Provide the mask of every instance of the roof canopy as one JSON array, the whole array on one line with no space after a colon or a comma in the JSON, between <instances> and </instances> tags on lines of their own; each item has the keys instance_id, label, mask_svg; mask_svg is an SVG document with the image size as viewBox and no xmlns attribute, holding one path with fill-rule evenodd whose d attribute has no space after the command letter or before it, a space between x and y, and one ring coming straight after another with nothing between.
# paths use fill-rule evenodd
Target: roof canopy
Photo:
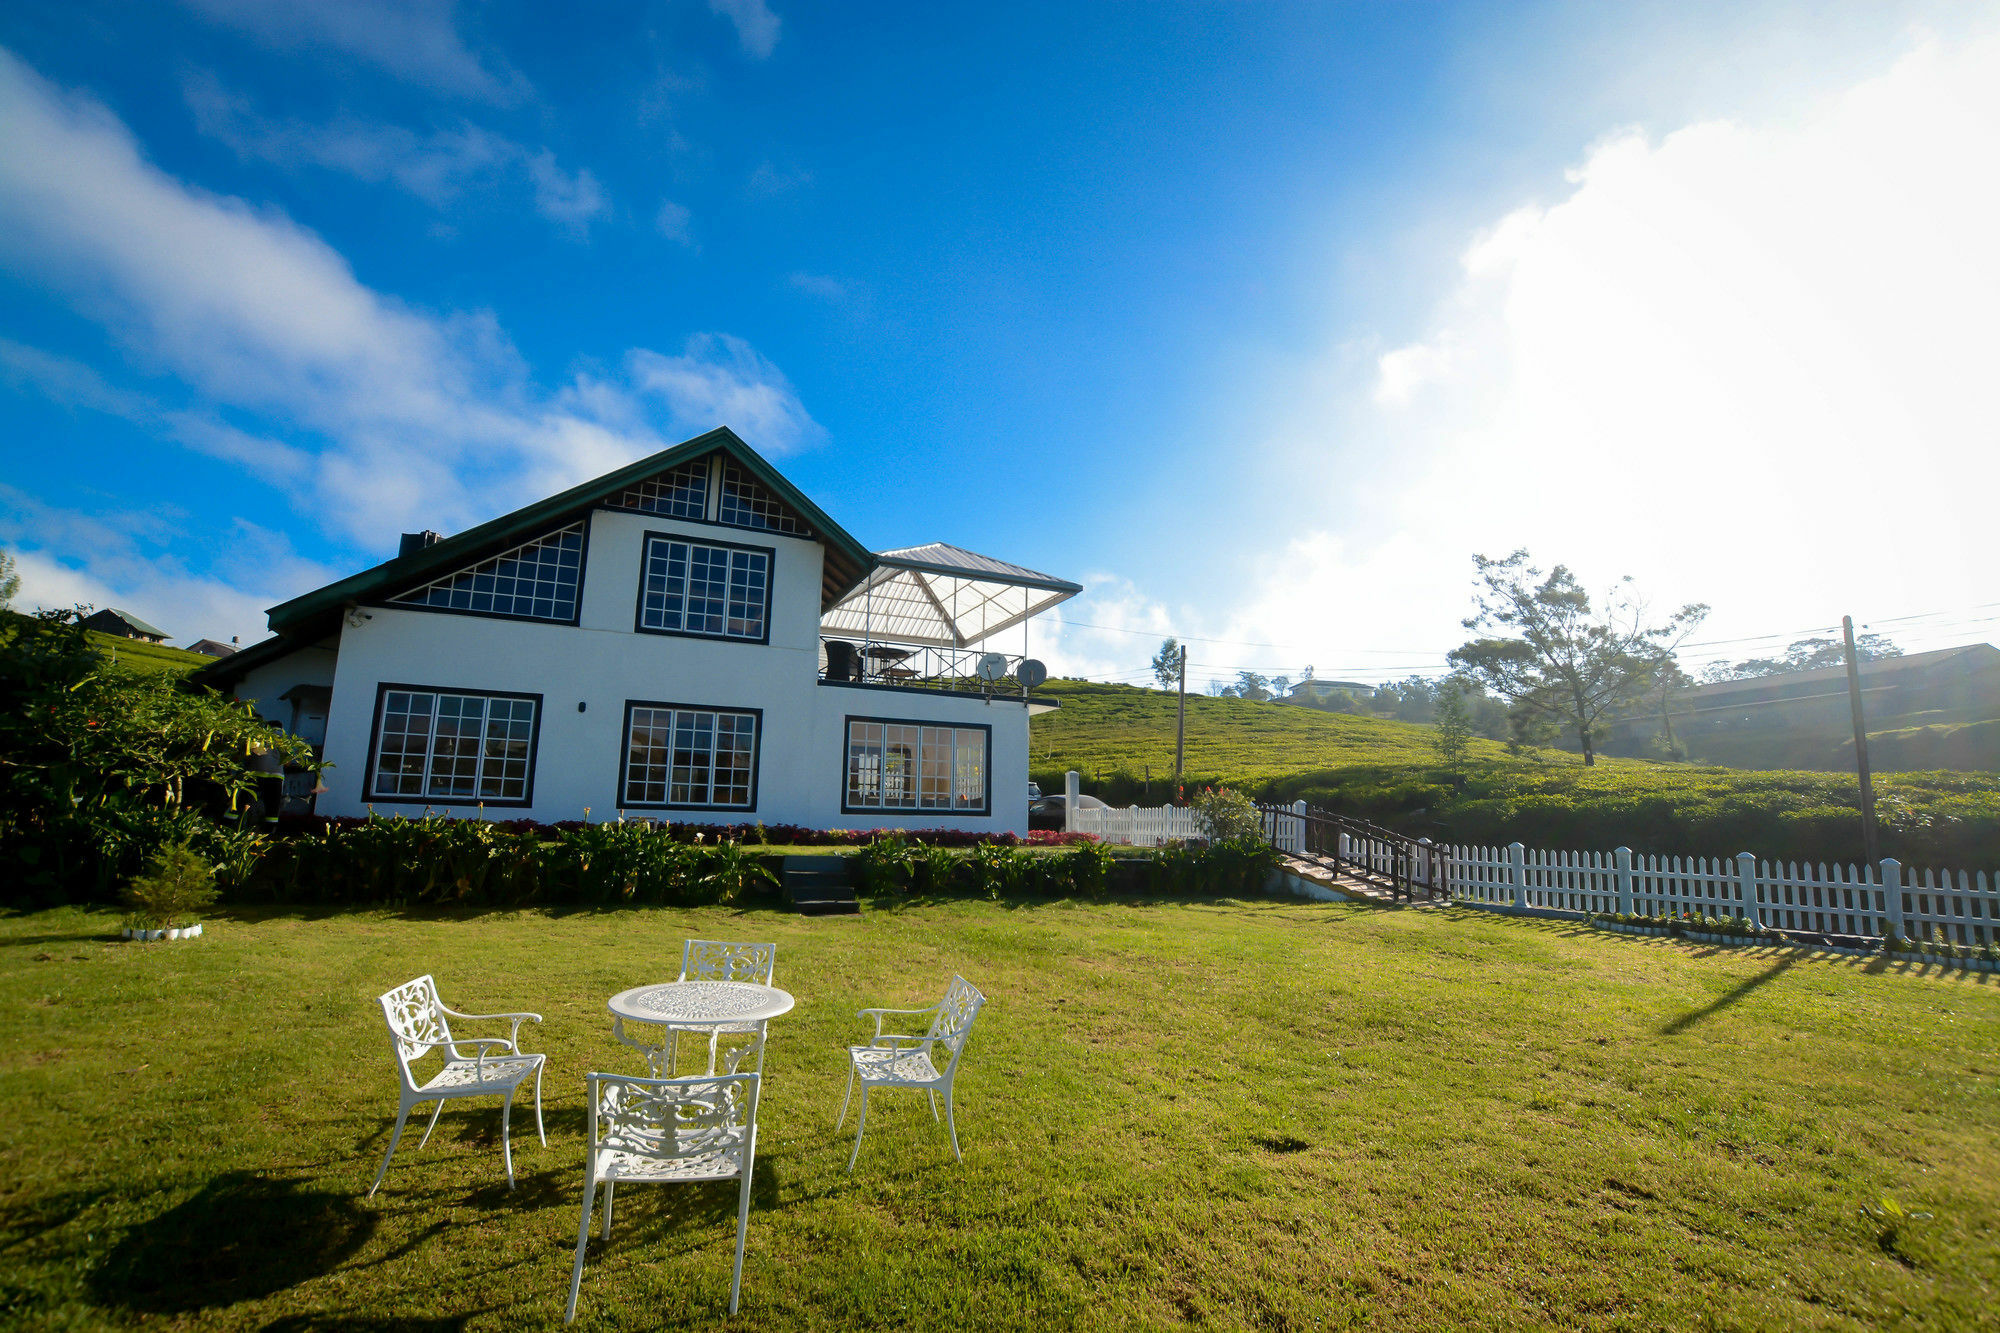
<instances>
[{"instance_id":1,"label":"roof canopy","mask_svg":"<svg viewBox=\"0 0 2000 1333\"><path fill-rule=\"evenodd\" d=\"M821 626L828 633L947 648L966 648L1018 624L1082 591L1080 585L946 544L932 544L875 554L873 568L866 579L823 614Z\"/></svg>"}]
</instances>

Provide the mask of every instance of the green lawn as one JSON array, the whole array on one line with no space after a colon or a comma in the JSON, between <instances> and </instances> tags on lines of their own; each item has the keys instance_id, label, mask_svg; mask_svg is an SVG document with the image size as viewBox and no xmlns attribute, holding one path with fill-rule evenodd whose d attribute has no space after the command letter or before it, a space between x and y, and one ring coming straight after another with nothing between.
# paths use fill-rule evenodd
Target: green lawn
<instances>
[{"instance_id":1,"label":"green lawn","mask_svg":"<svg viewBox=\"0 0 2000 1333\"><path fill-rule=\"evenodd\" d=\"M762 910L224 915L194 944L127 945L109 938L114 915L61 908L0 922L0 1323L84 1328L159 1320L235 1328L510 1328L559 1322L580 1198L583 1072L638 1069L611 1037L603 1000L620 988L673 975L685 934L779 941L778 978L800 1005L773 1025L741 1316L726 1320L733 1188L628 1187L610 1244L592 1243L578 1327L938 1327L1581 1328L1991 1326L2000 1267L2000 990L1993 975L1942 976L1594 934L1569 925L1287 900L1128 904L935 902L818 921ZM459 1008L541 1010L530 1048L550 1052L547 1149L516 1114L518 1192L502 1183L495 1105L457 1104L423 1153L409 1136L378 1197L365 1198L396 1104L375 994L428 969ZM859 1005L929 1003L957 968L990 994L960 1079L961 1166L914 1094L879 1098L856 1174L833 1124ZM1885 1240L1859 1210L1885 1195L1931 1215Z\"/></svg>"}]
</instances>

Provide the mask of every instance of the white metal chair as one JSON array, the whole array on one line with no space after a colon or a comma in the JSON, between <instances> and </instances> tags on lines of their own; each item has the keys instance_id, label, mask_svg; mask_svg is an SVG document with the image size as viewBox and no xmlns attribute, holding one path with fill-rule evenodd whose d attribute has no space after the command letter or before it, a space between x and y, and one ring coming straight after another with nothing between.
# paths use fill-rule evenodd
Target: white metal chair
<instances>
[{"instance_id":1,"label":"white metal chair","mask_svg":"<svg viewBox=\"0 0 2000 1333\"><path fill-rule=\"evenodd\" d=\"M776 943L744 943L690 938L685 941L680 981L715 980L773 985ZM716 1074L720 1038L726 1034L754 1034L754 1041L732 1051L727 1073L746 1067L760 1073L765 1023L757 1021L693 1027L669 1027L669 1040L647 1051L649 1067L656 1078L670 1078L676 1076L678 1038L683 1031L706 1035L709 1049L707 1073Z\"/></svg>"},{"instance_id":2,"label":"white metal chair","mask_svg":"<svg viewBox=\"0 0 2000 1333\"><path fill-rule=\"evenodd\" d=\"M369 1193L372 1197L383 1180L412 1106L435 1098L438 1104L418 1150L426 1145L447 1099L504 1094L502 1117L503 1156L511 1189L514 1183L509 1134L511 1104L520 1083L532 1074L535 1080L537 1131L544 1148L547 1144L542 1122L540 1083L545 1056L520 1052L517 1033L523 1021L542 1022L540 1015L525 1012L478 1015L453 1011L441 1003L432 975L427 974L379 996L401 1081L398 1117L386 1155ZM454 1038L446 1019L511 1021L509 1037ZM443 1066L422 1081L411 1066L440 1048L446 1053ZM473 1048L470 1056L460 1048Z\"/></svg>"},{"instance_id":3,"label":"white metal chair","mask_svg":"<svg viewBox=\"0 0 2000 1333\"><path fill-rule=\"evenodd\" d=\"M937 1005L915 1010L870 1008L859 1011L857 1017L875 1016L876 1033L868 1046L850 1046L850 1079L836 1129L842 1124L858 1077L862 1092L856 1139L847 1170L853 1171L864 1131L870 1089L892 1087L921 1089L928 1093L935 1122L937 1118L937 1094L941 1089L945 1098L945 1122L949 1129L955 1157L962 1162L953 1115L953 1081L973 1023L987 997L956 973L943 999ZM920 1037L884 1032L882 1023L886 1015L933 1016L925 1035ZM941 1071L933 1053L941 1045L949 1054Z\"/></svg>"},{"instance_id":4,"label":"white metal chair","mask_svg":"<svg viewBox=\"0 0 2000 1333\"><path fill-rule=\"evenodd\" d=\"M596 1192L600 1183L604 1190L603 1239L609 1239L616 1183L692 1183L740 1178L736 1244L729 1313L737 1313L756 1143L756 1114L760 1074L743 1074L675 1079L652 1079L593 1073L586 1076L590 1111L584 1198L565 1321L575 1317Z\"/></svg>"}]
</instances>

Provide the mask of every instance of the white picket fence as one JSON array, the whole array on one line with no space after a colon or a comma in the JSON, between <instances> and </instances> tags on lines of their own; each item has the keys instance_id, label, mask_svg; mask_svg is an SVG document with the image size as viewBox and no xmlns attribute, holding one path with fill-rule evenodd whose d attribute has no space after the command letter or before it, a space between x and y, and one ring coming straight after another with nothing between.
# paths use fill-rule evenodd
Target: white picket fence
<instances>
[{"instance_id":1,"label":"white picket fence","mask_svg":"<svg viewBox=\"0 0 2000 1333\"><path fill-rule=\"evenodd\" d=\"M1623 913L1658 916L1687 913L1736 918L1775 929L1864 936L1900 935L1972 946L2000 942L2000 878L1981 873L1906 869L1895 859L1884 859L1876 875L1862 867L1765 861L1746 851L1733 858L1641 856L1622 847L1611 853L1538 850L1516 843L1504 848L1440 846L1438 858L1453 901L1466 905L1570 914Z\"/></svg>"}]
</instances>

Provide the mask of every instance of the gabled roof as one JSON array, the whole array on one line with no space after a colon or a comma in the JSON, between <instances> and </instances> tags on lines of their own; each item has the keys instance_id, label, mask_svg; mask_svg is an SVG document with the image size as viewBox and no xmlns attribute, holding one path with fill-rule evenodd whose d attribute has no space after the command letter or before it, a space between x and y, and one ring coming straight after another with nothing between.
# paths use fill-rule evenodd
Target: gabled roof
<instances>
[{"instance_id":1,"label":"gabled roof","mask_svg":"<svg viewBox=\"0 0 2000 1333\"><path fill-rule=\"evenodd\" d=\"M1694 686L1683 693L1682 699L1698 703L1723 699L1728 696L1819 685L1845 684L1846 668L1843 664L1803 671L1783 672ZM1865 660L1857 663L1858 674L1865 679L1925 670L1952 662L1962 669L1977 669L1981 663L2000 656L2000 650L1989 644L1973 644L1906 654L1896 657Z\"/></svg>"},{"instance_id":2,"label":"gabled roof","mask_svg":"<svg viewBox=\"0 0 2000 1333\"><path fill-rule=\"evenodd\" d=\"M163 639L168 638L167 632L152 625L129 612L118 608L105 608L105 612L121 621L140 634L153 636Z\"/></svg>"},{"instance_id":3,"label":"gabled roof","mask_svg":"<svg viewBox=\"0 0 2000 1333\"><path fill-rule=\"evenodd\" d=\"M187 646L187 651L203 654L214 657L221 657L231 655L237 651L237 645L231 644L208 638L203 638Z\"/></svg>"},{"instance_id":4,"label":"gabled roof","mask_svg":"<svg viewBox=\"0 0 2000 1333\"><path fill-rule=\"evenodd\" d=\"M729 429L724 426L531 505L271 608L268 615L271 630L290 638L330 629L343 606L364 601L377 601L450 572L465 564L534 536L656 474L720 450L725 452L807 519L826 551L822 592L822 607L830 607L869 572L873 562L869 552Z\"/></svg>"},{"instance_id":5,"label":"gabled roof","mask_svg":"<svg viewBox=\"0 0 2000 1333\"><path fill-rule=\"evenodd\" d=\"M964 648L1018 624L1082 591L1077 584L942 542L878 553L868 578L822 614L822 631L949 648Z\"/></svg>"}]
</instances>

